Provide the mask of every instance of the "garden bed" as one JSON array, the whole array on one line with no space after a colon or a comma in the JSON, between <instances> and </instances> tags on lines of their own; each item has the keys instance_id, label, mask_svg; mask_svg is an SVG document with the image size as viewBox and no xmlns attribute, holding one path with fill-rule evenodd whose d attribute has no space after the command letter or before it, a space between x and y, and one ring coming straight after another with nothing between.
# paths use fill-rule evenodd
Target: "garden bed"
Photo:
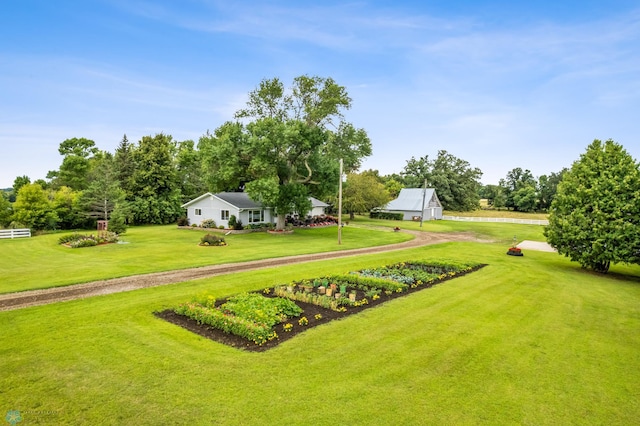
<instances>
[{"instance_id":1,"label":"garden bed","mask_svg":"<svg viewBox=\"0 0 640 426\"><path fill-rule=\"evenodd\" d=\"M475 264L457 268L453 266L448 269L440 269L434 278L425 279L425 275L415 276L415 268L411 279L397 276L389 277L390 266L345 275L305 280L265 289L259 293L266 298L282 298L294 301L303 311L298 315L285 318L271 328L275 335L259 343L206 324L207 319L202 314L194 315L195 319L175 312L188 306L197 306L202 311L206 313L208 308L217 309L233 298L206 302L194 302L160 312L155 313L156 316L209 339L240 349L259 352L268 350L310 328L369 309L393 299L405 296L443 282L475 271L486 265ZM355 303L347 298L341 298L339 303L333 303L333 307L324 307L319 305L328 301L322 296L318 295L318 283L341 280L341 276L345 280L342 284L349 287L349 293L355 293ZM311 285L316 284L312 290L296 290L295 286ZM402 262L392 266L416 264ZM383 288L373 287L377 281ZM411 269L407 267L408 276L412 276ZM438 264L438 268L448 268L443 264ZM284 290L287 286L295 288Z\"/></svg>"}]
</instances>

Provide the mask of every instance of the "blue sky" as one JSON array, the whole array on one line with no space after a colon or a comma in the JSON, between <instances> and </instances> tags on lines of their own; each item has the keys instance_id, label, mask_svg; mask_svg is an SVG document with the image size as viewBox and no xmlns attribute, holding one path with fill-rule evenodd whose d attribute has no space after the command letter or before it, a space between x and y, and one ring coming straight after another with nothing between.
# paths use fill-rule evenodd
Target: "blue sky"
<instances>
[{"instance_id":1,"label":"blue sky","mask_svg":"<svg viewBox=\"0 0 640 426\"><path fill-rule=\"evenodd\" d=\"M570 167L593 139L615 139L638 161L640 154L640 7L637 1L360 1L346 2L182 0L178 1L100 0L4 0L0 8L0 188L11 186L16 176L28 175L34 181L60 166L62 159L57 150L61 141L77 136L94 140L99 148L113 152L125 133L131 142L163 131L178 140L195 139L231 119L261 79L277 77L286 83L303 74L330 77L346 87L353 104L345 118L369 133L374 154L364 162L363 169L378 169L382 175L401 171L410 157L434 156L443 149L483 170L482 183L495 183L514 167L529 168L536 177Z\"/></svg>"}]
</instances>

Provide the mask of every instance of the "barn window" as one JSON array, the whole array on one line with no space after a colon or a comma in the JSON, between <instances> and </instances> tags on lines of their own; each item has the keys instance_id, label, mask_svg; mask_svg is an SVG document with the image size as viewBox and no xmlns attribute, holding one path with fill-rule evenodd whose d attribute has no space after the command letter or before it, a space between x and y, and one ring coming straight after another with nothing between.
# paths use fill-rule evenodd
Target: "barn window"
<instances>
[{"instance_id":1,"label":"barn window","mask_svg":"<svg viewBox=\"0 0 640 426\"><path fill-rule=\"evenodd\" d=\"M197 208L195 210L195 215L198 216L202 215L202 213L201 209Z\"/></svg>"}]
</instances>

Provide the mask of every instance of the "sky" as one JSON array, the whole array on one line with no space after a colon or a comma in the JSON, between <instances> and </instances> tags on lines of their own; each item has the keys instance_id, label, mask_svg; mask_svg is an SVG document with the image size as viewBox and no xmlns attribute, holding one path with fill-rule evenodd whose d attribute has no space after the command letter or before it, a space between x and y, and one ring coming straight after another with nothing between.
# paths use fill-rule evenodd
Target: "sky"
<instances>
[{"instance_id":1,"label":"sky","mask_svg":"<svg viewBox=\"0 0 640 426\"><path fill-rule=\"evenodd\" d=\"M162 132L178 141L193 140L229 121L263 79L280 78L288 87L297 75L331 77L346 89L353 102L344 118L369 134L374 154L364 161L361 170L376 169L383 175L401 172L410 158L434 157L442 149L482 170L483 184L495 184L514 168L529 169L536 177L570 167L594 139L615 139L638 161L640 157L640 4L637 0L493 1L308 1L128 0L3 0L0 6L0 188L11 187L17 175L40 180L63 162L57 148L64 139L85 137L94 141L99 149L114 152L125 134L130 142Z\"/></svg>"}]
</instances>

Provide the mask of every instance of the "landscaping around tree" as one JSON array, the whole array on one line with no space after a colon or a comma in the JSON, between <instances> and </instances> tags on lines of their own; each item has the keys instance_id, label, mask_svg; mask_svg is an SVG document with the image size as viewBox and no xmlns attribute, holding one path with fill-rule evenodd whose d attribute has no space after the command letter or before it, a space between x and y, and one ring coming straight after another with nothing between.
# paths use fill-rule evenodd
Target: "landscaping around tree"
<instances>
[{"instance_id":1,"label":"landscaping around tree","mask_svg":"<svg viewBox=\"0 0 640 426\"><path fill-rule=\"evenodd\" d=\"M390 300L437 284L446 280L477 270L485 265L473 263L408 261L377 268L369 268L342 275L334 275L295 281L287 284L264 289L260 292L242 294L219 300L209 296L157 313L159 317L213 340L235 347L251 351L264 351L310 328L372 307Z\"/></svg>"}]
</instances>

